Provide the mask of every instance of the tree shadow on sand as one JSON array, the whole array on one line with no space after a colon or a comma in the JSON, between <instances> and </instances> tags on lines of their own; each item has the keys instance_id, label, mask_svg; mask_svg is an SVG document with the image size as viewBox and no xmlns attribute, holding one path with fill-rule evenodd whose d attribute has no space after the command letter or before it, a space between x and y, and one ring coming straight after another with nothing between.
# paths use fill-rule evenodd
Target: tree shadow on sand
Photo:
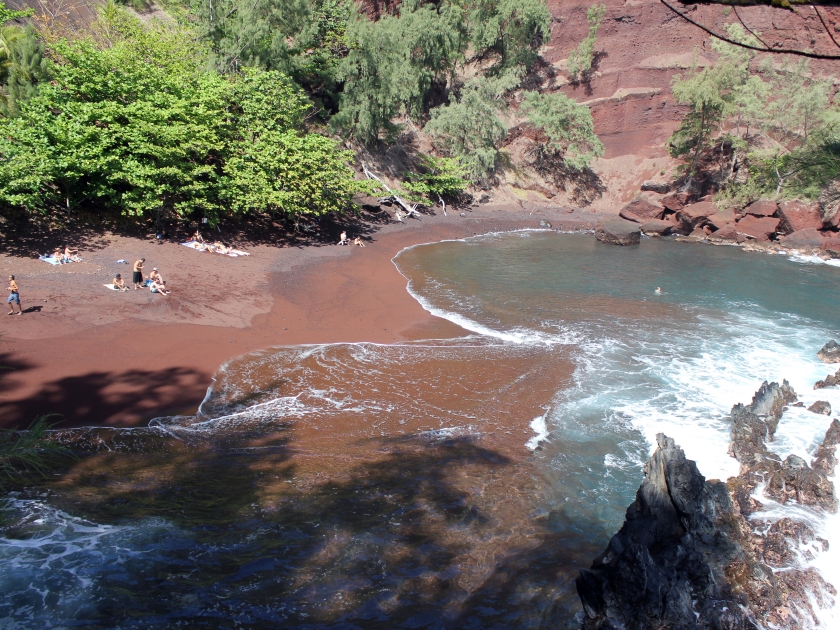
<instances>
[{"instance_id":1,"label":"tree shadow on sand","mask_svg":"<svg viewBox=\"0 0 840 630\"><path fill-rule=\"evenodd\" d=\"M177 623L192 627L234 628L238 619L251 628L516 628L557 627L569 622L578 608L573 585L577 566L585 566L601 544L588 544L574 528L517 510L518 496L506 510L504 497L484 496L516 472L516 463L468 438L434 441L418 436L370 441L367 457L342 466L324 459L323 470L313 473L311 465L298 459L286 433L279 431L272 435L233 441L216 440L175 447L167 454L102 454L79 463L53 487L73 511L98 522L143 523L142 519L167 518L169 539L147 544L146 557L124 567L135 584L129 591L101 576L94 577L99 619L109 619L105 627L168 627Z\"/></svg>"},{"instance_id":2,"label":"tree shadow on sand","mask_svg":"<svg viewBox=\"0 0 840 630\"><path fill-rule=\"evenodd\" d=\"M96 372L66 377L44 384L37 394L27 399L0 402L0 424L7 427L24 427L38 415L60 413L63 419L59 423L62 428L101 423L103 419L120 415L136 415L139 423L145 423L144 415L154 411L158 415L180 412L189 407L198 405L205 394L208 375L192 369L174 367L157 371L133 369L118 373ZM4 356L0 356L0 365L10 366L0 377L0 382L7 393L13 392L14 384L9 382L16 372L31 367L26 364L10 365Z\"/></svg>"}]
</instances>

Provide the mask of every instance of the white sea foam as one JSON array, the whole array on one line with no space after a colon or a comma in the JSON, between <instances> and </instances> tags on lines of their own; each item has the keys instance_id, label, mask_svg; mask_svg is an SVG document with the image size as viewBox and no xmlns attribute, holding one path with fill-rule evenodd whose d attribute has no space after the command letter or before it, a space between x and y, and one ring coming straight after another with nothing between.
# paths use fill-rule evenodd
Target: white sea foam
<instances>
[{"instance_id":1,"label":"white sea foam","mask_svg":"<svg viewBox=\"0 0 840 630\"><path fill-rule=\"evenodd\" d=\"M549 433L546 421L546 413L533 419L530 424L531 429L535 432L536 435L530 438L526 443L526 447L533 451L539 446L539 444L549 437Z\"/></svg>"}]
</instances>

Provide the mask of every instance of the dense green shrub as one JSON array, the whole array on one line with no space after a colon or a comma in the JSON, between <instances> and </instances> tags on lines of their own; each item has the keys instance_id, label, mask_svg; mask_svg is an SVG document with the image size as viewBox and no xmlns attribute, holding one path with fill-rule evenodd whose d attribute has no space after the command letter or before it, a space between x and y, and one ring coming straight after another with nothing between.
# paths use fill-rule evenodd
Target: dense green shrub
<instances>
[{"instance_id":1,"label":"dense green shrub","mask_svg":"<svg viewBox=\"0 0 840 630\"><path fill-rule=\"evenodd\" d=\"M204 69L205 51L195 45L193 34L182 30L148 29L130 22L114 45L100 49L90 41L58 43L54 50L62 61L53 68L54 80L41 86L38 95L23 105L19 116L0 122L0 202L35 212L61 208L69 213L80 204L91 204L131 216L161 218L171 212L182 217L198 212L214 222L223 214L254 209L272 210L288 214L315 213L344 209L353 193L352 172L346 165L349 155L337 150L334 140L302 132L303 119L312 106L304 94L281 72L255 70L229 78Z\"/></svg>"}]
</instances>

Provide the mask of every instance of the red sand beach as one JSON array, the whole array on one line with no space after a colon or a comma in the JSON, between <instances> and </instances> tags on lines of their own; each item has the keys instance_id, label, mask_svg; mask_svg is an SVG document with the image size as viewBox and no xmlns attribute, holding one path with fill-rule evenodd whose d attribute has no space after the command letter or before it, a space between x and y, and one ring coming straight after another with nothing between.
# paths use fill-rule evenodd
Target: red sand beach
<instances>
[{"instance_id":1,"label":"red sand beach","mask_svg":"<svg viewBox=\"0 0 840 630\"><path fill-rule=\"evenodd\" d=\"M335 246L277 247L262 245L250 248L251 257L233 258L193 251L174 242L159 244L136 238L108 236L92 250L82 249L83 262L53 267L34 258L0 255L2 274L16 274L25 313L22 317L0 315L0 364L9 369L0 382L0 425L24 426L39 414L61 413L61 426L101 425L142 426L155 416L194 413L219 366L231 358L256 349L291 344L368 341L386 343L409 339L455 336L461 329L424 311L405 289L405 281L390 260L405 246L502 230L538 227L540 220L549 220L554 227L589 228L594 214L546 209L537 211L480 207L462 217L453 212L379 226L364 248ZM131 265L116 265L117 259L133 260L145 256L147 271L158 266L173 293L165 297L143 290L118 293L102 287L119 271L130 281Z\"/></svg>"}]
</instances>

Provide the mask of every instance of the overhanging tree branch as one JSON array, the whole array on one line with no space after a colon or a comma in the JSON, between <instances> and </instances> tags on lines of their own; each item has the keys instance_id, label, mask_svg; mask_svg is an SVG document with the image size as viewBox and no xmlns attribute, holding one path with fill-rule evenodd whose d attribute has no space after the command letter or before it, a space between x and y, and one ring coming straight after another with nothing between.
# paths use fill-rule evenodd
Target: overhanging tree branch
<instances>
[{"instance_id":1,"label":"overhanging tree branch","mask_svg":"<svg viewBox=\"0 0 840 630\"><path fill-rule=\"evenodd\" d=\"M808 58L826 60L840 60L840 55L830 55L793 49L775 48L756 46L736 41L724 35L719 34L681 12L670 4L665 0L659 0L663 5L683 19L713 37L732 45L760 52L775 54L789 54ZM770 4L769 0L763 4Z\"/></svg>"}]
</instances>

